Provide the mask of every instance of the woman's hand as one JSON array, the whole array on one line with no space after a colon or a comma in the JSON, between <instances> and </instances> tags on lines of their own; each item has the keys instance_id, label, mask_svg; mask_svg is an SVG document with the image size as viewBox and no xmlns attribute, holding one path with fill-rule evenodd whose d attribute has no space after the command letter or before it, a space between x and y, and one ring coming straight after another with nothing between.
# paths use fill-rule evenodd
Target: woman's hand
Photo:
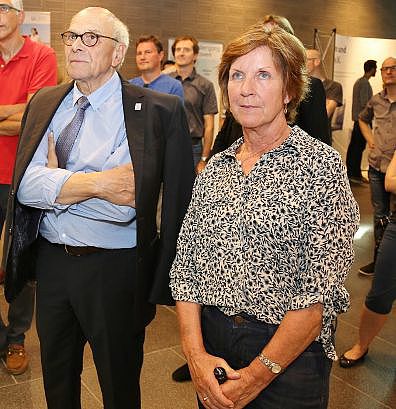
<instances>
[{"instance_id":1,"label":"woman's hand","mask_svg":"<svg viewBox=\"0 0 396 409\"><path fill-rule=\"evenodd\" d=\"M234 402L234 409L239 409L243 408L257 397L262 390L268 385L274 376L269 371L262 367L260 367L261 364L254 361L248 366L237 371L241 378L228 381L221 386L222 391L225 396Z\"/></svg>"},{"instance_id":2,"label":"woman's hand","mask_svg":"<svg viewBox=\"0 0 396 409\"><path fill-rule=\"evenodd\" d=\"M200 352L189 356L188 359L188 363L192 379L199 398L204 407L210 409L225 409L234 408L235 406L232 400L226 397L216 379L213 372L216 367L223 367L226 371L228 379L233 380L239 379L240 375L229 366L225 360L211 355L205 352Z\"/></svg>"}]
</instances>

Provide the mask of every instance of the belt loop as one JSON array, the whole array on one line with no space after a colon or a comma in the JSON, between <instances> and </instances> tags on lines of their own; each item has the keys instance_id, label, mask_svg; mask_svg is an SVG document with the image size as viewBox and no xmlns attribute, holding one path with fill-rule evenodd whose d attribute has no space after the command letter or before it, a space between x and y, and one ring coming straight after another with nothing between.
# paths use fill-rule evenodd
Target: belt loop
<instances>
[{"instance_id":1,"label":"belt loop","mask_svg":"<svg viewBox=\"0 0 396 409\"><path fill-rule=\"evenodd\" d=\"M67 254L74 257L80 257L81 255L81 254L70 252L68 249L69 246L66 244L64 244L64 248L66 253Z\"/></svg>"}]
</instances>

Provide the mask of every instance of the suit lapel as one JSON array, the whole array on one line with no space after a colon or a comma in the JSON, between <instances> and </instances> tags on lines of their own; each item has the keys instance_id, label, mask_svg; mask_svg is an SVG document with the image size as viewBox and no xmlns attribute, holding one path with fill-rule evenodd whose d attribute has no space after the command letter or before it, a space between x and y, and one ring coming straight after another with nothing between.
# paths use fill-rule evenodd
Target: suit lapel
<instances>
[{"instance_id":1,"label":"suit lapel","mask_svg":"<svg viewBox=\"0 0 396 409\"><path fill-rule=\"evenodd\" d=\"M68 83L54 88L42 89L37 95L32 98L32 102L37 96L42 98L43 102L40 101L40 104L32 110L28 109L25 118L24 116L22 127L23 131L21 135L17 154L15 167L16 171L16 180L18 183L24 173L34 154L56 111L66 95L71 89L73 87L73 83Z\"/></svg>"},{"instance_id":2,"label":"suit lapel","mask_svg":"<svg viewBox=\"0 0 396 409\"><path fill-rule=\"evenodd\" d=\"M147 108L145 102L144 95L140 92L139 88L130 86L127 82L122 79L122 91L124 115L124 119L131 157L135 175L136 203L138 203L142 187L144 166L145 136L144 120L146 116L146 112Z\"/></svg>"}]
</instances>

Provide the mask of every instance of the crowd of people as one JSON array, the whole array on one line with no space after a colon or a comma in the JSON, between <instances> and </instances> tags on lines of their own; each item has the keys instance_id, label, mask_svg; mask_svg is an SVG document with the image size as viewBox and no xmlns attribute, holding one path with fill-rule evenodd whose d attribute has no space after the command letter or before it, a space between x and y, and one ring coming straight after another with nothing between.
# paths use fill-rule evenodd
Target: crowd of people
<instances>
[{"instance_id":1,"label":"crowd of people","mask_svg":"<svg viewBox=\"0 0 396 409\"><path fill-rule=\"evenodd\" d=\"M4 30L0 30L0 217L3 246L0 277L9 306L7 324L0 318L0 351L5 354L6 369L15 376L26 371L29 361L23 341L32 321L36 293L36 319L46 400L49 409L79 409L84 345L90 343L105 409L141 408L140 385L145 329L155 316L155 304L176 305L182 347L187 363L171 374L175 381L193 380L200 409L245 408L328 408L330 370L337 357L334 342L337 316L349 308L349 296L344 283L354 258L353 239L359 224L359 210L351 189L351 182L362 183L360 157L367 141L369 152L369 180L374 211L375 254L373 262L360 270L375 277L363 308L358 341L340 357L340 365L346 369L363 361L371 342L382 327L396 297L395 222L391 200L396 192L396 139L390 137L396 120L396 57L385 58L380 68L384 89L374 96L368 80L376 73L376 60L364 63L364 76L354 84L353 129L346 170L339 153L331 147L331 120L337 107L343 104L342 85L324 76L321 53L303 46L286 17L268 15L230 42L222 55L218 75L225 118L219 134L214 139L214 119L219 110L213 83L195 71L200 43L190 35L176 37L172 46L174 61L164 61L164 47L156 35L142 35L135 43L136 64L140 75L127 81L119 73L130 43L128 27L108 9L89 6L73 16L67 30L61 34L69 82L57 85L57 68L54 50L20 32L24 17L22 0L5 0L0 6L0 17Z\"/></svg>"}]
</instances>

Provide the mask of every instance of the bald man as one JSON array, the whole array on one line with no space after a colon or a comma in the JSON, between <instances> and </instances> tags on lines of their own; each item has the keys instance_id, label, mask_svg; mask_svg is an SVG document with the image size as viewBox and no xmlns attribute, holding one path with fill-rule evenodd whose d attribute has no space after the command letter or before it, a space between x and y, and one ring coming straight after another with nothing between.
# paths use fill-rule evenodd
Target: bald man
<instances>
[{"instance_id":1,"label":"bald man","mask_svg":"<svg viewBox=\"0 0 396 409\"><path fill-rule=\"evenodd\" d=\"M358 271L364 275L373 275L375 262L377 255L377 251L381 242L384 231L391 213L395 212L394 203L391 199L391 194L385 190L385 173L396 149L396 57L389 57L382 62L381 75L384 87L382 91L375 95L369 100L365 108L359 115L359 125L362 133L367 142L369 150L368 158L369 166L368 174L371 191L371 199L374 210L374 235L375 241L374 258L373 262L361 267ZM371 124L374 119L375 123L375 128L371 129Z\"/></svg>"}]
</instances>

